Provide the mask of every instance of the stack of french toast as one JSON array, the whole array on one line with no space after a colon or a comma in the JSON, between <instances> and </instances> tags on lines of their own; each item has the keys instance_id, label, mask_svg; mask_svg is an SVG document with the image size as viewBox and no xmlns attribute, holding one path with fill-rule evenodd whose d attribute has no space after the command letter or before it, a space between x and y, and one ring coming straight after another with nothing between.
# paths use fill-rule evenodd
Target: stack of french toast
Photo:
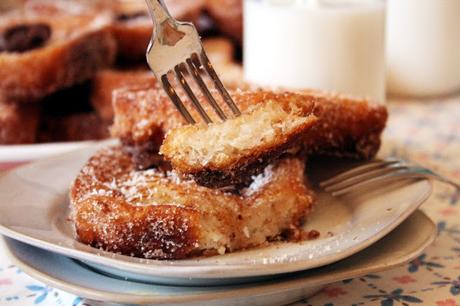
<instances>
[{"instance_id":1,"label":"stack of french toast","mask_svg":"<svg viewBox=\"0 0 460 306\"><path fill-rule=\"evenodd\" d=\"M197 96L214 123L187 124L159 85L146 82L118 90L113 97L114 122L111 128L112 136L120 138L120 145L98 151L84 166L72 185L70 193L72 215L77 239L84 243L107 251L152 259L175 259L222 254L252 247L260 247L279 240L297 241L312 238L311 233L302 231L302 226L310 212L314 209L315 197L304 172L310 156L336 156L358 159L371 159L379 149L381 135L387 119L386 107L363 100L311 91L293 92L254 89L236 90L229 92L243 114L222 122L207 104L204 96ZM184 92L177 91L194 117L198 118ZM224 108L223 101L217 101Z\"/></svg>"},{"instance_id":2,"label":"stack of french toast","mask_svg":"<svg viewBox=\"0 0 460 306\"><path fill-rule=\"evenodd\" d=\"M154 77L145 64L145 52L153 30L144 0L79 0L75 1L55 0L9 0L0 6L0 144L22 144L44 142L90 140L109 137L108 129L113 120L112 93L120 87L139 82L154 82ZM180 20L194 22L204 35L215 35L204 44L214 56L217 71L225 71L222 77L232 86L241 79L241 68L234 58L236 39L223 37L222 31L216 29L226 21L214 13L217 1L203 0L165 0L172 15ZM238 10L232 11L240 16ZM240 2L236 7L242 8Z\"/></svg>"}]
</instances>

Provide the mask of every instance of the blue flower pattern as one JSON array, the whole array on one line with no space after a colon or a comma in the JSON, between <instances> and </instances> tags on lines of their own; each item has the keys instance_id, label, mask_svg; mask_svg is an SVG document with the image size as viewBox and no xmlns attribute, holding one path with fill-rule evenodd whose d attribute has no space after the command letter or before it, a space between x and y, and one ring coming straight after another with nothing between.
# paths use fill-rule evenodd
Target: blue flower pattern
<instances>
[{"instance_id":1,"label":"blue flower pattern","mask_svg":"<svg viewBox=\"0 0 460 306\"><path fill-rule=\"evenodd\" d=\"M50 288L46 286L34 285L29 285L25 287L36 294L36 297L34 301L34 304L38 304L42 303L46 299L48 295L53 289Z\"/></svg>"},{"instance_id":2,"label":"blue flower pattern","mask_svg":"<svg viewBox=\"0 0 460 306\"><path fill-rule=\"evenodd\" d=\"M381 300L381 306L393 306L395 301L400 302L420 303L424 302L422 300L414 296L403 294L403 289L399 288L394 290L390 293L386 294L368 295L363 297L372 301L377 300Z\"/></svg>"}]
</instances>

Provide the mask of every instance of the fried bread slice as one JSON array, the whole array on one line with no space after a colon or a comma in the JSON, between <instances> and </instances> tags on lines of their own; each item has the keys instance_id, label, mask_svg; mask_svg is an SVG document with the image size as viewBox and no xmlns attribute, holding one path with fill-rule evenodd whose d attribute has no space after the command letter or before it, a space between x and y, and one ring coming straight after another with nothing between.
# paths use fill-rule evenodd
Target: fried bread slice
<instances>
[{"instance_id":1,"label":"fried bread slice","mask_svg":"<svg viewBox=\"0 0 460 306\"><path fill-rule=\"evenodd\" d=\"M265 103L270 100L288 104L294 102L302 105L302 108L318 118L317 124L308 129L302 137L302 149L311 155L331 155L359 159L368 159L373 157L377 152L380 146L380 137L387 120L387 111L384 106L370 103L366 100L328 94L316 91L311 91L298 93L290 92L274 92L265 90L243 91L236 91L230 92L235 102L244 113L251 106ZM159 86L155 88L128 88L118 91L114 98L115 119L111 131L112 135L120 138L126 149L132 153L138 168L148 168L155 160L149 158L157 154L167 132L187 124ZM194 117L200 117L183 95L184 101ZM213 111L207 104L204 98L200 97L208 114L213 115ZM214 116L215 122L219 122Z\"/></svg>"},{"instance_id":2,"label":"fried bread slice","mask_svg":"<svg viewBox=\"0 0 460 306\"><path fill-rule=\"evenodd\" d=\"M66 1L45 2L31 0L31 4L1 16L0 24L0 95L10 101L36 101L60 89L69 87L82 82L92 77L97 70L107 66L114 61L116 50L116 45L110 30L110 15L96 13L93 9L84 10L79 4ZM62 8L62 2L65 2L65 9Z\"/></svg>"},{"instance_id":3,"label":"fried bread slice","mask_svg":"<svg viewBox=\"0 0 460 306\"><path fill-rule=\"evenodd\" d=\"M0 102L0 144L26 144L35 142L40 114L39 108L35 105Z\"/></svg>"},{"instance_id":4,"label":"fried bread slice","mask_svg":"<svg viewBox=\"0 0 460 306\"><path fill-rule=\"evenodd\" d=\"M307 188L304 175L304 162L299 159L285 159L267 167L262 174L254 178L250 186L236 194L197 185L194 181L183 181L174 172L155 169L137 171L130 156L119 147L106 148L95 154L83 168L71 187L70 195L72 215L78 240L97 248L132 256L157 259L178 259L200 255L220 254L261 245L289 231L296 231L313 208L313 193Z\"/></svg>"}]
</instances>

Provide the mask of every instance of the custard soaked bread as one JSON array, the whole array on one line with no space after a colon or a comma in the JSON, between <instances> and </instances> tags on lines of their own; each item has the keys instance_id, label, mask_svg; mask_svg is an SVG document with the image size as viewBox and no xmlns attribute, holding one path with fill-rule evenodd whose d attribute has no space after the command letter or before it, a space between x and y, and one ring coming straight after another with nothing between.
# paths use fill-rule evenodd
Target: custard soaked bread
<instances>
[{"instance_id":1,"label":"custard soaked bread","mask_svg":"<svg viewBox=\"0 0 460 306\"><path fill-rule=\"evenodd\" d=\"M97 14L92 10L84 11L84 7L72 2L65 1L65 10L61 1L52 2L48 1L31 1L29 5L25 5L23 9L10 12L1 16L0 21L0 95L10 101L24 101L28 102L38 100L51 93L84 81L92 77L98 69L107 66L113 62L116 51L116 46L110 28L110 17L103 14Z\"/></svg>"},{"instance_id":2,"label":"custard soaked bread","mask_svg":"<svg viewBox=\"0 0 460 306\"><path fill-rule=\"evenodd\" d=\"M301 146L303 136L313 127L317 120L310 107L299 100L268 100L262 104L256 104L249 106L241 116L220 123L188 125L174 129L168 132L160 151L179 173L192 175L198 183L205 186L220 187L231 185L248 184L253 175L260 173L269 163L278 158L285 152Z\"/></svg>"},{"instance_id":3,"label":"custard soaked bread","mask_svg":"<svg viewBox=\"0 0 460 306\"><path fill-rule=\"evenodd\" d=\"M221 190L211 189L198 185L192 181L182 181L174 172L157 169L137 171L130 156L119 147L115 147L102 150L94 155L83 168L71 188L71 204L76 233L79 241L105 250L133 256L160 259L177 259L200 255L221 254L260 245L287 233L297 232L304 218L312 210L313 196L305 184L304 169L304 161L297 159L285 159L267 167L262 174L254 178L248 188L240 190L240 194L231 194Z\"/></svg>"},{"instance_id":4,"label":"custard soaked bread","mask_svg":"<svg viewBox=\"0 0 460 306\"><path fill-rule=\"evenodd\" d=\"M387 109L383 106L369 103L364 100L359 100L340 96L330 95L315 91L298 93L276 92L258 90L254 91L235 91L230 93L240 109L245 113L255 106L262 107L270 100L281 105L298 105L306 117L310 115L317 117L317 122L301 132L301 139L294 142L310 155L330 155L362 159L372 158L378 151L380 144L380 136L385 126L387 118ZM138 167L143 168L150 167L155 160L151 158L157 154L167 132L187 124L161 89L157 87L152 89L142 88L119 90L114 99L115 119L111 131L113 136L120 138L127 150L131 151ZM208 114L213 115L213 111L207 104L204 98L200 97ZM186 100L187 107L195 118L200 117ZM175 135L180 135L180 129L171 133L167 143L173 143L171 139ZM164 152L172 159L174 154L172 147ZM215 128L213 130L223 132L231 132L231 130ZM187 164L195 164L187 161L185 154L183 160ZM255 121L247 126L257 125ZM203 164L201 168L205 170L207 166ZM190 131L190 126L184 129ZM222 133L221 137L228 137ZM184 167L184 172L189 171ZM256 115L254 119L259 120ZM197 132L202 131L197 128ZM212 143L207 144L212 147Z\"/></svg>"}]
</instances>

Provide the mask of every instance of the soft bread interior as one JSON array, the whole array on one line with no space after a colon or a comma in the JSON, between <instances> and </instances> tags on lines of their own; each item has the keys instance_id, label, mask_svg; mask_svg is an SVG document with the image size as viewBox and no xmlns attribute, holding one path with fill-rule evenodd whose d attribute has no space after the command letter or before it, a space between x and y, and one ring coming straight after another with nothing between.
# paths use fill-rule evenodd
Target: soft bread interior
<instances>
[{"instance_id":1,"label":"soft bread interior","mask_svg":"<svg viewBox=\"0 0 460 306\"><path fill-rule=\"evenodd\" d=\"M311 125L317 119L312 115L303 113L302 109L294 105L285 105L269 99L266 103L259 104L249 108L245 113L238 117L220 123L193 125L184 126L173 130L168 133L162 146L160 152L176 166L180 168L191 168L204 166L212 168L227 167L243 159L256 156L285 144L292 137Z\"/></svg>"}]
</instances>

